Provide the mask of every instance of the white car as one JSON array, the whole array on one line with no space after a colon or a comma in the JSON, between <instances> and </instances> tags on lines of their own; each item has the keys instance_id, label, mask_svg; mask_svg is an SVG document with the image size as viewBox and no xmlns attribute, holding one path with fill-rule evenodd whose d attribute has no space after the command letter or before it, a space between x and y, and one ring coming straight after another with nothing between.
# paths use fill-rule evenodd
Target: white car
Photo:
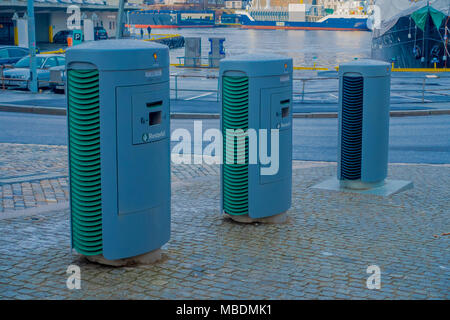
<instances>
[{"instance_id":1,"label":"white car","mask_svg":"<svg viewBox=\"0 0 450 320\"><path fill-rule=\"evenodd\" d=\"M64 92L65 88L66 74L65 65L62 65L50 68L50 88L53 92L57 93L60 92Z\"/></svg>"},{"instance_id":2,"label":"white car","mask_svg":"<svg viewBox=\"0 0 450 320\"><path fill-rule=\"evenodd\" d=\"M3 72L3 84L8 88L29 89L30 71L30 56L26 56L19 60L12 69L8 69ZM45 87L49 87L50 75L50 68L56 66L65 65L65 58L63 55L51 54L37 54L36 57L38 88Z\"/></svg>"}]
</instances>

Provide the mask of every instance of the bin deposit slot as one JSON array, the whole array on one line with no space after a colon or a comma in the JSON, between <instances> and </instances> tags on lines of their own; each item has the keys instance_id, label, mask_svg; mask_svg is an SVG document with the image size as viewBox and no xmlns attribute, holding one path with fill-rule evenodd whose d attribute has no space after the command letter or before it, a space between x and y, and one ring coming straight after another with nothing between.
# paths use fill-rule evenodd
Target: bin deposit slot
<instances>
[{"instance_id":1,"label":"bin deposit slot","mask_svg":"<svg viewBox=\"0 0 450 320\"><path fill-rule=\"evenodd\" d=\"M146 106L150 108L153 108L162 106L163 102L164 101L159 100L161 101L158 101L146 103Z\"/></svg>"},{"instance_id":2,"label":"bin deposit slot","mask_svg":"<svg viewBox=\"0 0 450 320\"><path fill-rule=\"evenodd\" d=\"M156 125L161 123L162 119L162 111L156 111L154 112L150 112L149 115L149 125L151 126Z\"/></svg>"}]
</instances>

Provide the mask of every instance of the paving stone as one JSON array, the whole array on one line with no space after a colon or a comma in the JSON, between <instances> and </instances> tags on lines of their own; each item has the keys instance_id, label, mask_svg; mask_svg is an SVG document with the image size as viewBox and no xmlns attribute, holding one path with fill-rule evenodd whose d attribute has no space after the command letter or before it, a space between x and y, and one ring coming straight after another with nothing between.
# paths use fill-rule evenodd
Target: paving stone
<instances>
[{"instance_id":1,"label":"paving stone","mask_svg":"<svg viewBox=\"0 0 450 320\"><path fill-rule=\"evenodd\" d=\"M390 178L414 181L415 189L388 198L323 191L308 188L336 174L336 164L295 161L293 173L293 202L287 223L280 225L242 225L224 220L220 213L219 166L183 165L172 166L172 233L170 242L163 247L165 259L156 265L117 269L91 264L70 251L69 214L68 210L50 213L36 219L18 217L0 220L0 299L225 299L449 299L450 259L450 237L441 235L450 232L449 206L450 200L447 187L450 175L450 165L389 165ZM0 151L11 150L0 172L0 179L10 177L21 178L23 182L0 185L0 213L16 211L24 207L47 206L52 202L68 201L67 152L66 147L0 144ZM66 270L69 264L78 264L82 271L82 290L69 290L66 286ZM381 290L366 289L367 267L374 264L381 268ZM26 176L36 176L40 174L61 174L61 177L27 181Z\"/></svg>"}]
</instances>

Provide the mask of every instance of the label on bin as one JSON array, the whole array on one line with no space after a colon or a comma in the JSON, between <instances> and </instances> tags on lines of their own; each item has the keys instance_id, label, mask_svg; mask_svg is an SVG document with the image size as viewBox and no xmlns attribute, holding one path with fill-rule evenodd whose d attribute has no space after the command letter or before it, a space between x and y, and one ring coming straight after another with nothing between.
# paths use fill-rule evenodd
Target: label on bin
<instances>
[{"instance_id":1,"label":"label on bin","mask_svg":"<svg viewBox=\"0 0 450 320\"><path fill-rule=\"evenodd\" d=\"M166 131L165 130L155 133L144 133L142 136L142 141L145 142L151 142L159 140L166 137Z\"/></svg>"},{"instance_id":2,"label":"label on bin","mask_svg":"<svg viewBox=\"0 0 450 320\"><path fill-rule=\"evenodd\" d=\"M290 76L288 75L282 75L280 78L280 82L286 82L290 80Z\"/></svg>"},{"instance_id":3,"label":"label on bin","mask_svg":"<svg viewBox=\"0 0 450 320\"><path fill-rule=\"evenodd\" d=\"M162 74L162 69L156 69L152 70L149 70L145 71L145 77L148 78L160 77Z\"/></svg>"}]
</instances>

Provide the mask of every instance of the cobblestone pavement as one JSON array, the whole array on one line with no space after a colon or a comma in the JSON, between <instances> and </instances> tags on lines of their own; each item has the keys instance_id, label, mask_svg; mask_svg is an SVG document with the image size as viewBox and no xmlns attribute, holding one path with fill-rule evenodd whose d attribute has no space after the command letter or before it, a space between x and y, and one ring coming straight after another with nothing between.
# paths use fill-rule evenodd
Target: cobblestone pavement
<instances>
[{"instance_id":1,"label":"cobblestone pavement","mask_svg":"<svg viewBox=\"0 0 450 320\"><path fill-rule=\"evenodd\" d=\"M0 219L2 212L22 209L40 206L60 202L67 201L68 197L67 164L67 147L59 146L29 145L0 143Z\"/></svg>"},{"instance_id":2,"label":"cobblestone pavement","mask_svg":"<svg viewBox=\"0 0 450 320\"><path fill-rule=\"evenodd\" d=\"M262 224L242 225L224 219L219 212L219 184L217 168L204 175L173 183L172 194L172 233L170 242L163 247L164 259L155 265L121 268L106 267L90 263L70 250L69 211L62 211L33 216L0 220L0 299L200 299L219 298L242 299L385 299L450 299L450 247L449 190L450 166L390 165L390 179L414 180L415 189L388 198L311 189L313 185L335 174L336 165L332 163L304 162L295 161L293 173L293 205L287 223L280 225L266 225ZM71 263L81 266L81 290L67 290L67 268ZM378 265L381 269L381 290L366 289L368 265Z\"/></svg>"},{"instance_id":3,"label":"cobblestone pavement","mask_svg":"<svg viewBox=\"0 0 450 320\"><path fill-rule=\"evenodd\" d=\"M46 205L68 201L69 193L68 181L67 146L56 146L25 144L20 144L0 143L0 220L2 217L2 212L8 212L30 208L39 207ZM172 166L172 177L175 182L197 177L218 173L218 168L214 166L204 165L191 166L185 165Z\"/></svg>"}]
</instances>

